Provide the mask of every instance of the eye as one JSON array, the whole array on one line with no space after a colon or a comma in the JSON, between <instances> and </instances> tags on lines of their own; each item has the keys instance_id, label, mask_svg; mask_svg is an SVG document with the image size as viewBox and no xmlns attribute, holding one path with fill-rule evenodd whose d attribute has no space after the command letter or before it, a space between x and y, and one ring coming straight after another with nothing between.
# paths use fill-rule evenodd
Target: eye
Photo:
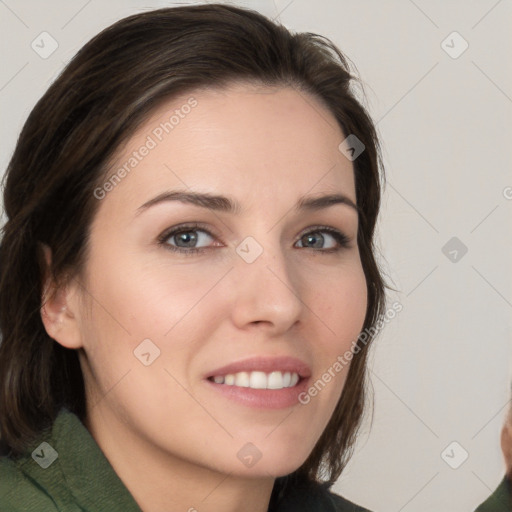
<instances>
[{"instance_id":1,"label":"eye","mask_svg":"<svg viewBox=\"0 0 512 512\"><path fill-rule=\"evenodd\" d=\"M299 241L302 245L300 247L316 249L320 249L324 252L335 252L340 250L343 248L348 248L350 240L346 235L335 229L326 227L317 228L302 235ZM330 247L324 247L326 242Z\"/></svg>"},{"instance_id":2,"label":"eye","mask_svg":"<svg viewBox=\"0 0 512 512\"><path fill-rule=\"evenodd\" d=\"M159 238L159 243L166 246L166 248L179 252L188 254L201 252L209 245L209 240L214 238L212 234L207 230L201 228L196 224L190 225L180 226L173 228L169 231L164 232Z\"/></svg>"},{"instance_id":3,"label":"eye","mask_svg":"<svg viewBox=\"0 0 512 512\"><path fill-rule=\"evenodd\" d=\"M215 237L210 231L197 224L176 226L164 232L158 239L158 243L167 249L187 255L191 255L203 252L208 249ZM317 252L328 253L334 253L346 248L350 247L350 238L336 229L324 226L325 227L318 227L303 234L298 241L299 248L314 249L318 249Z\"/></svg>"}]
</instances>

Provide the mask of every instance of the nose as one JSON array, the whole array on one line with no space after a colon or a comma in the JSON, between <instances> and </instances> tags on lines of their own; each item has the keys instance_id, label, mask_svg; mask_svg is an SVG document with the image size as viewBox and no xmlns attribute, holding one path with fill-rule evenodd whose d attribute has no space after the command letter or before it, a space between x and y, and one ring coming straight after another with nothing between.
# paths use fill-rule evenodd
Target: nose
<instances>
[{"instance_id":1,"label":"nose","mask_svg":"<svg viewBox=\"0 0 512 512\"><path fill-rule=\"evenodd\" d=\"M305 307L301 294L300 277L292 265L291 259L281 247L279 243L266 244L260 247L253 239L245 246L239 245L235 259L235 267L231 277L235 290L233 294L232 319L235 325L241 329L245 329L256 324L263 326L274 334L286 332L300 319ZM253 256L249 258L245 256L254 250L261 253L251 262Z\"/></svg>"}]
</instances>

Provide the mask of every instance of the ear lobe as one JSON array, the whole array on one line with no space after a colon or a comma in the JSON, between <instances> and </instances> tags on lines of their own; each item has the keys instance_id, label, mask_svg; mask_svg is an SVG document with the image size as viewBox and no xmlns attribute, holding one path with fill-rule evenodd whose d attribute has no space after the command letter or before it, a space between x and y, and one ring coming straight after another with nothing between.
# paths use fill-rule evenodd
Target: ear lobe
<instances>
[{"instance_id":1,"label":"ear lobe","mask_svg":"<svg viewBox=\"0 0 512 512\"><path fill-rule=\"evenodd\" d=\"M51 266L51 249L44 244L42 247L45 259L45 273L44 273L42 301L40 311L43 324L48 335L66 348L76 349L82 346L77 322L73 310L73 305L70 300L74 291L74 287L72 283L62 286L57 287L53 281L50 270Z\"/></svg>"}]
</instances>

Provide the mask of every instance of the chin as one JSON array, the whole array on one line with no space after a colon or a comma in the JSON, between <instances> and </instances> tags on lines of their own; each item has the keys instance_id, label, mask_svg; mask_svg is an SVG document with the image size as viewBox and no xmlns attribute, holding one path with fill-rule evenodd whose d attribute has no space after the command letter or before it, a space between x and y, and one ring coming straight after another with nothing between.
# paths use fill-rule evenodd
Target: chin
<instances>
[{"instance_id":1,"label":"chin","mask_svg":"<svg viewBox=\"0 0 512 512\"><path fill-rule=\"evenodd\" d=\"M251 447L246 448L245 454L241 449L237 456L240 460L240 464L230 465L229 471L244 477L265 478L271 476L276 478L290 474L297 470L305 461L310 453L297 453L297 446L294 447L284 446L282 450L271 449L263 450L259 453ZM251 450L254 450L254 457L251 461Z\"/></svg>"},{"instance_id":2,"label":"chin","mask_svg":"<svg viewBox=\"0 0 512 512\"><path fill-rule=\"evenodd\" d=\"M241 470L238 466L235 471L233 467L228 473L232 475L238 475L239 477L246 478L262 479L267 478L279 478L290 474L297 470L301 465L292 465L286 464L276 465L271 463L263 464L261 461L252 468L248 468L245 470Z\"/></svg>"}]
</instances>

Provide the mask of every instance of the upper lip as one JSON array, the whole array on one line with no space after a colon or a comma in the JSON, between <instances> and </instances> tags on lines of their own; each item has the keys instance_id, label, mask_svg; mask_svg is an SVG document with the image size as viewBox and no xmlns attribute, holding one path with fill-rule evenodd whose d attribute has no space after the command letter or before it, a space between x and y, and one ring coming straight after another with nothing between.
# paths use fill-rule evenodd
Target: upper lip
<instances>
[{"instance_id":1,"label":"upper lip","mask_svg":"<svg viewBox=\"0 0 512 512\"><path fill-rule=\"evenodd\" d=\"M231 363L211 371L206 376L206 378L217 376L223 376L245 371L245 372L260 371L270 373L274 371L291 372L295 372L302 378L307 378L312 374L308 364L294 357L285 356L277 357L261 357L254 357Z\"/></svg>"}]
</instances>

